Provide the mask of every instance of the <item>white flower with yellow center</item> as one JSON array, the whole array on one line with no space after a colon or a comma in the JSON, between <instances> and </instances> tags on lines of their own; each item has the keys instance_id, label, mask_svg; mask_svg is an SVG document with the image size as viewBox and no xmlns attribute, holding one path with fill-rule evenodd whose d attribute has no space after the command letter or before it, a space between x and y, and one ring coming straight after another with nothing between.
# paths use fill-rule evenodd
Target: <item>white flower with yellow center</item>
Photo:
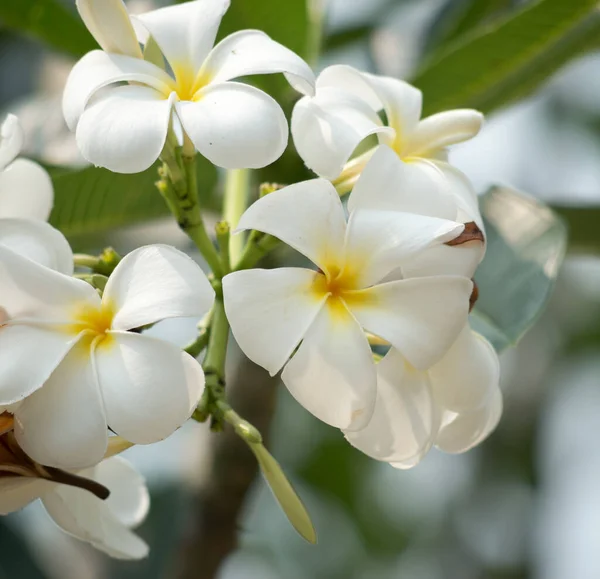
<instances>
[{"instance_id":1,"label":"white flower with yellow center","mask_svg":"<svg viewBox=\"0 0 600 579\"><path fill-rule=\"evenodd\" d=\"M369 423L376 397L376 369L364 329L387 340L415 367L424 370L439 361L457 337L467 319L472 282L465 277L444 275L386 282L385 278L409 259L427 248L456 238L464 230L464 225L449 220L396 211L353 210L347 222L339 196L330 182L318 179L297 184L267 195L249 208L240 220L240 229L253 229L274 235L310 259L320 269L288 268L234 272L223 279L225 307L235 338L248 357L274 375L284 366L282 379L294 397L306 408L326 423L345 429L360 429Z\"/></svg>"},{"instance_id":2,"label":"white flower with yellow center","mask_svg":"<svg viewBox=\"0 0 600 579\"><path fill-rule=\"evenodd\" d=\"M45 509L57 525L64 531L117 559L140 559L148 555L148 545L131 531L145 519L150 505L149 494L142 476L124 459L115 456L104 460L95 466L72 473L103 485L111 493L106 500L102 500L87 490L38 478L16 477L0 478L0 514L5 515L21 509L39 498Z\"/></svg>"},{"instance_id":3,"label":"white flower with yellow center","mask_svg":"<svg viewBox=\"0 0 600 579\"><path fill-rule=\"evenodd\" d=\"M292 134L296 148L308 167L321 176L349 188L361 173L373 150L349 160L357 147L368 135L376 135L380 143L388 145L407 166L406 170L415 182L426 180L436 183L440 190L456 197L455 202L468 217L456 217L460 221L480 221L472 187L464 175L447 162L447 146L473 138L481 128L484 115L474 110L454 110L438 113L421 120L422 92L405 82L394 78L364 73L346 65L335 65L324 69L316 80L316 96L307 96L298 101L292 114ZM379 114L383 110L387 118L385 125Z\"/></svg>"},{"instance_id":4,"label":"white flower with yellow center","mask_svg":"<svg viewBox=\"0 0 600 579\"><path fill-rule=\"evenodd\" d=\"M409 468L416 465L433 445L447 452L454 453L465 452L486 438L498 424L502 410L502 397L499 385L499 360L494 348L480 335L472 331L467 323L455 342L442 359L425 372L415 369L399 351L392 348L377 365L377 399L371 421L364 429L346 433L346 437L351 444L373 458L387 462L398 468Z\"/></svg>"},{"instance_id":5,"label":"white flower with yellow center","mask_svg":"<svg viewBox=\"0 0 600 579\"><path fill-rule=\"evenodd\" d=\"M99 462L106 449L108 433L107 426L127 440L141 444L155 442L168 436L190 416L204 389L204 374L198 362L172 344L140 334L136 329L166 318L189 316L201 317L209 311L215 295L204 273L189 257L171 247L157 245L140 248L126 256L111 275L101 298L90 285L81 280L53 271L0 246L0 299L6 318L0 330L0 407L20 402L15 411L15 435L24 452L39 463L60 468L84 468Z\"/></svg>"},{"instance_id":6,"label":"white flower with yellow center","mask_svg":"<svg viewBox=\"0 0 600 579\"><path fill-rule=\"evenodd\" d=\"M13 115L8 115L0 127L0 244L53 269L69 274L73 270L72 255L67 242L61 234L45 222L49 215L53 204L53 187L47 172L38 164L26 159L15 159L21 150L24 138L18 119Z\"/></svg>"},{"instance_id":7,"label":"white flower with yellow center","mask_svg":"<svg viewBox=\"0 0 600 579\"><path fill-rule=\"evenodd\" d=\"M247 75L284 72L293 87L308 95L314 91L314 75L306 63L298 56L260 31L248 30L234 33L213 46L220 22L229 5L229 0L197 0L160 9L134 17L141 41L146 42L149 34L159 47L168 64L169 73L160 66L144 60L132 23L121 0L78 0L77 5L83 20L104 51L91 51L76 64L67 82L63 100L63 111L69 127L76 131L78 144L84 157L96 165L103 166L117 172L132 173L146 169L158 158L164 146L172 116L187 134L199 152L216 165L227 168L258 168L272 163L283 153L288 139L287 121L279 105L267 94L249 85L230 81Z\"/></svg>"}]
</instances>

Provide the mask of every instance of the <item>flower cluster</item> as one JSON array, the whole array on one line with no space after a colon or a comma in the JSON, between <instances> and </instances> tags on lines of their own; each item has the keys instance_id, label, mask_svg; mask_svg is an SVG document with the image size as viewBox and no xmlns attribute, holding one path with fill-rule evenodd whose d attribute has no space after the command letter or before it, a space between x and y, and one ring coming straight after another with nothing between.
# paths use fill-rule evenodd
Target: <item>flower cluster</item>
<instances>
[{"instance_id":1,"label":"flower cluster","mask_svg":"<svg viewBox=\"0 0 600 579\"><path fill-rule=\"evenodd\" d=\"M446 111L421 120L421 92L403 81L364 73L347 66L330 66L315 79L310 67L298 56L260 31L239 31L212 45L230 0L197 0L135 16L129 15L122 0L76 0L82 19L102 49L89 52L74 66L64 91L63 112L86 160L116 172L136 173L161 160L159 192L213 270L210 279L188 255L163 244L138 248L103 270L84 275L75 271L76 258L63 235L46 222L52 205L52 185L43 168L17 157L23 137L14 116L2 124L0 154L0 513L11 512L38 498L61 528L114 556L139 559L148 547L130 531L146 514L149 499L142 478L117 453L135 444L149 444L167 437L191 417L231 423L251 446L261 444L260 434L228 407L224 391L224 364L229 329L246 355L273 375L278 374L296 400L319 419L341 430L350 444L370 456L399 468L413 467L434 446L448 452L463 452L483 440L495 427L502 411L498 358L491 344L470 329L469 313L478 295L472 278L485 253L485 235L476 195L466 176L448 163L447 146L476 136L483 121L480 113L469 110ZM215 165L229 169L264 167L279 158L288 144L288 124L280 105L263 91L232 79L249 75L283 72L293 88L303 94L293 110L291 128L298 155L319 178L271 189L235 220L217 225L218 251L206 232L195 189L195 154L200 153ZM172 317L207 317L207 331L192 350L195 355L207 348L203 363L174 345L143 333L151 325ZM255 268L259 258L282 241L308 259L305 267ZM229 227L249 233L243 255L230 256ZM375 134L378 145L357 156L359 143Z\"/></svg>"}]
</instances>

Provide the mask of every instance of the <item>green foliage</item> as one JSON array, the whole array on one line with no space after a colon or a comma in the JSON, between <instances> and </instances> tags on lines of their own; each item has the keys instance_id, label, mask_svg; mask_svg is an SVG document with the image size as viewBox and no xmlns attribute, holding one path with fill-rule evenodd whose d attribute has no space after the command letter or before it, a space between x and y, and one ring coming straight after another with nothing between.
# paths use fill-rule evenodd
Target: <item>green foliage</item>
<instances>
[{"instance_id":1,"label":"green foliage","mask_svg":"<svg viewBox=\"0 0 600 579\"><path fill-rule=\"evenodd\" d=\"M47 575L43 572L36 562L27 544L18 533L15 533L10 525L5 523L3 519L0 523L0 579L8 579L12 578L25 579L47 579Z\"/></svg>"},{"instance_id":2,"label":"green foliage","mask_svg":"<svg viewBox=\"0 0 600 579\"><path fill-rule=\"evenodd\" d=\"M75 11L67 9L60 0L1 0L0 5L0 20L5 26L34 37L46 43L53 48L69 53L74 56L80 56L97 47L96 43Z\"/></svg>"},{"instance_id":3,"label":"green foliage","mask_svg":"<svg viewBox=\"0 0 600 579\"><path fill-rule=\"evenodd\" d=\"M452 108L471 107L487 112L530 94L546 81L548 77L569 60L590 49L599 46L600 28L600 15L596 0L575 0L568 2L561 0L541 0L525 7L508 18L494 21L488 25L477 27L426 64L413 81L425 94L424 113L429 114Z\"/></svg>"},{"instance_id":4,"label":"green foliage","mask_svg":"<svg viewBox=\"0 0 600 579\"><path fill-rule=\"evenodd\" d=\"M100 233L106 230L146 221L168 215L167 207L154 185L158 178L156 164L144 172L130 175L112 173L105 169L92 167L73 171L52 171L55 194L55 203L50 222L68 236L79 236ZM197 159L199 189L202 203L206 206L215 206L211 196L217 180L216 168L199 155Z\"/></svg>"},{"instance_id":5,"label":"green foliage","mask_svg":"<svg viewBox=\"0 0 600 579\"><path fill-rule=\"evenodd\" d=\"M485 222L487 242L487 253L475 276L479 291L479 299L472 315L473 327L488 338L499 352L516 343L538 318L551 294L558 270L566 251L567 230L561 218L542 202L504 187L494 187L480 199L480 205Z\"/></svg>"},{"instance_id":6,"label":"green foliage","mask_svg":"<svg viewBox=\"0 0 600 579\"><path fill-rule=\"evenodd\" d=\"M586 252L596 252L600 251L600 238L598 226L600 223L600 208L596 206L594 207L577 207L555 206L553 208L556 213L565 220L569 227L569 242L570 248Z\"/></svg>"}]
</instances>

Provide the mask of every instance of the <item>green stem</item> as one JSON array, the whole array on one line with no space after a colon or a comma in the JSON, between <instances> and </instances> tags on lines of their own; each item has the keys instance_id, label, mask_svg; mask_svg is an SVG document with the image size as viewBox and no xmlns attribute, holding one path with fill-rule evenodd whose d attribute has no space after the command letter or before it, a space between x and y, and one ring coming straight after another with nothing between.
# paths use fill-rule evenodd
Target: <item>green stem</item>
<instances>
[{"instance_id":1,"label":"green stem","mask_svg":"<svg viewBox=\"0 0 600 579\"><path fill-rule=\"evenodd\" d=\"M73 254L73 260L75 267L83 267L91 269L95 269L100 263L100 258L95 256L84 254Z\"/></svg>"},{"instance_id":2,"label":"green stem","mask_svg":"<svg viewBox=\"0 0 600 579\"><path fill-rule=\"evenodd\" d=\"M183 350L195 358L199 356L202 351L207 347L209 339L209 334L208 329L204 328L198 332L198 336L189 344Z\"/></svg>"},{"instance_id":3,"label":"green stem","mask_svg":"<svg viewBox=\"0 0 600 579\"><path fill-rule=\"evenodd\" d=\"M241 216L247 207L249 198L250 172L246 169L227 170L224 196L223 219L229 223L231 230L235 230ZM244 247L244 235L238 234L231 237L230 244L230 252L232 261L235 262L239 259Z\"/></svg>"},{"instance_id":4,"label":"green stem","mask_svg":"<svg viewBox=\"0 0 600 579\"><path fill-rule=\"evenodd\" d=\"M229 334L229 323L225 313L224 304L222 296L217 296L213 310L210 329L210 335L207 353L203 365L208 381L209 375L215 375L219 382L224 382L225 374L225 363L227 346Z\"/></svg>"},{"instance_id":5,"label":"green stem","mask_svg":"<svg viewBox=\"0 0 600 579\"><path fill-rule=\"evenodd\" d=\"M308 13L309 25L307 31L307 38L306 59L309 65L316 66L318 62L322 49L323 39L323 34L326 12L326 4L325 0L308 0Z\"/></svg>"},{"instance_id":6,"label":"green stem","mask_svg":"<svg viewBox=\"0 0 600 579\"><path fill-rule=\"evenodd\" d=\"M253 231L250 236L242 254L234 266L234 271L252 268L265 256L281 244L280 240L270 235L261 233L257 231Z\"/></svg>"},{"instance_id":7,"label":"green stem","mask_svg":"<svg viewBox=\"0 0 600 579\"><path fill-rule=\"evenodd\" d=\"M231 239L230 232L230 224L226 221L221 221L216 224L215 228L217 241L219 248L221 262L224 276L231 272L231 268L230 243Z\"/></svg>"}]
</instances>

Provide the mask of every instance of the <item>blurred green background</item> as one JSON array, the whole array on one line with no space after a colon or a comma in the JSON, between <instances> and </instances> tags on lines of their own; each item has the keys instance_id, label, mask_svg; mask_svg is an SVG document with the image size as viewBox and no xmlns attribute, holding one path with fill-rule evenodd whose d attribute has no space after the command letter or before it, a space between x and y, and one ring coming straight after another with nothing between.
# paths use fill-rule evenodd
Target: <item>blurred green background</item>
<instances>
[{"instance_id":1,"label":"blurred green background","mask_svg":"<svg viewBox=\"0 0 600 579\"><path fill-rule=\"evenodd\" d=\"M519 344L502 354L505 411L497 431L480 447L460 457L433 452L412 471L399 471L370 460L347 445L340 434L318 422L233 350L230 375L242 391L240 404L246 404L254 391L266 388L265 405L276 403L269 444L308 507L320 538L317 546L306 545L291 528L260 478L254 480L236 527L240 544L219 569L220 579L598 579L600 575L600 450L600 194L600 54L600 12L596 1L566 0L233 0L219 36L241 28L261 28L321 68L336 61L413 81L424 93L425 114L449 108L477 107L489 116L479 137L454 149L450 159L470 177L481 194L496 186L483 205L488 218L489 254L479 274L481 325L494 319L497 327L485 330L503 347L514 341L532 324L558 273L548 308ZM61 117L61 89L75 59L95 46L68 0L0 0L0 110L19 114L27 134L26 154L45 163L53 173L58 200L51 220L81 249L98 249L108 240L121 252L150 241L164 241L190 249L185 239L168 220L161 197L152 194L155 169L138 176L121 176L85 166ZM139 563L115 562L61 534L37 505L0 521L0 579L176 579L191 550L197 550L196 570L187 577L212 577L212 562L203 563L205 545L194 545L194 524L211 510L202 502L212 481L254 475L244 446L226 467L212 460L216 437L204 425L190 424L163 443L126 453L148 478L153 498L151 515L139 532L151 543L151 558ZM253 178L289 182L310 176L291 148L282 159ZM205 205L218 208L222 175L201 160L198 165ZM194 321L164 324L154 331L181 344L194 333ZM258 78L258 82L291 109L295 96L281 78ZM553 206L560 219L536 201L514 197L513 187ZM135 0L127 3L133 13L152 9L156 2ZM559 272L565 222L570 234L565 263Z\"/></svg>"}]
</instances>

